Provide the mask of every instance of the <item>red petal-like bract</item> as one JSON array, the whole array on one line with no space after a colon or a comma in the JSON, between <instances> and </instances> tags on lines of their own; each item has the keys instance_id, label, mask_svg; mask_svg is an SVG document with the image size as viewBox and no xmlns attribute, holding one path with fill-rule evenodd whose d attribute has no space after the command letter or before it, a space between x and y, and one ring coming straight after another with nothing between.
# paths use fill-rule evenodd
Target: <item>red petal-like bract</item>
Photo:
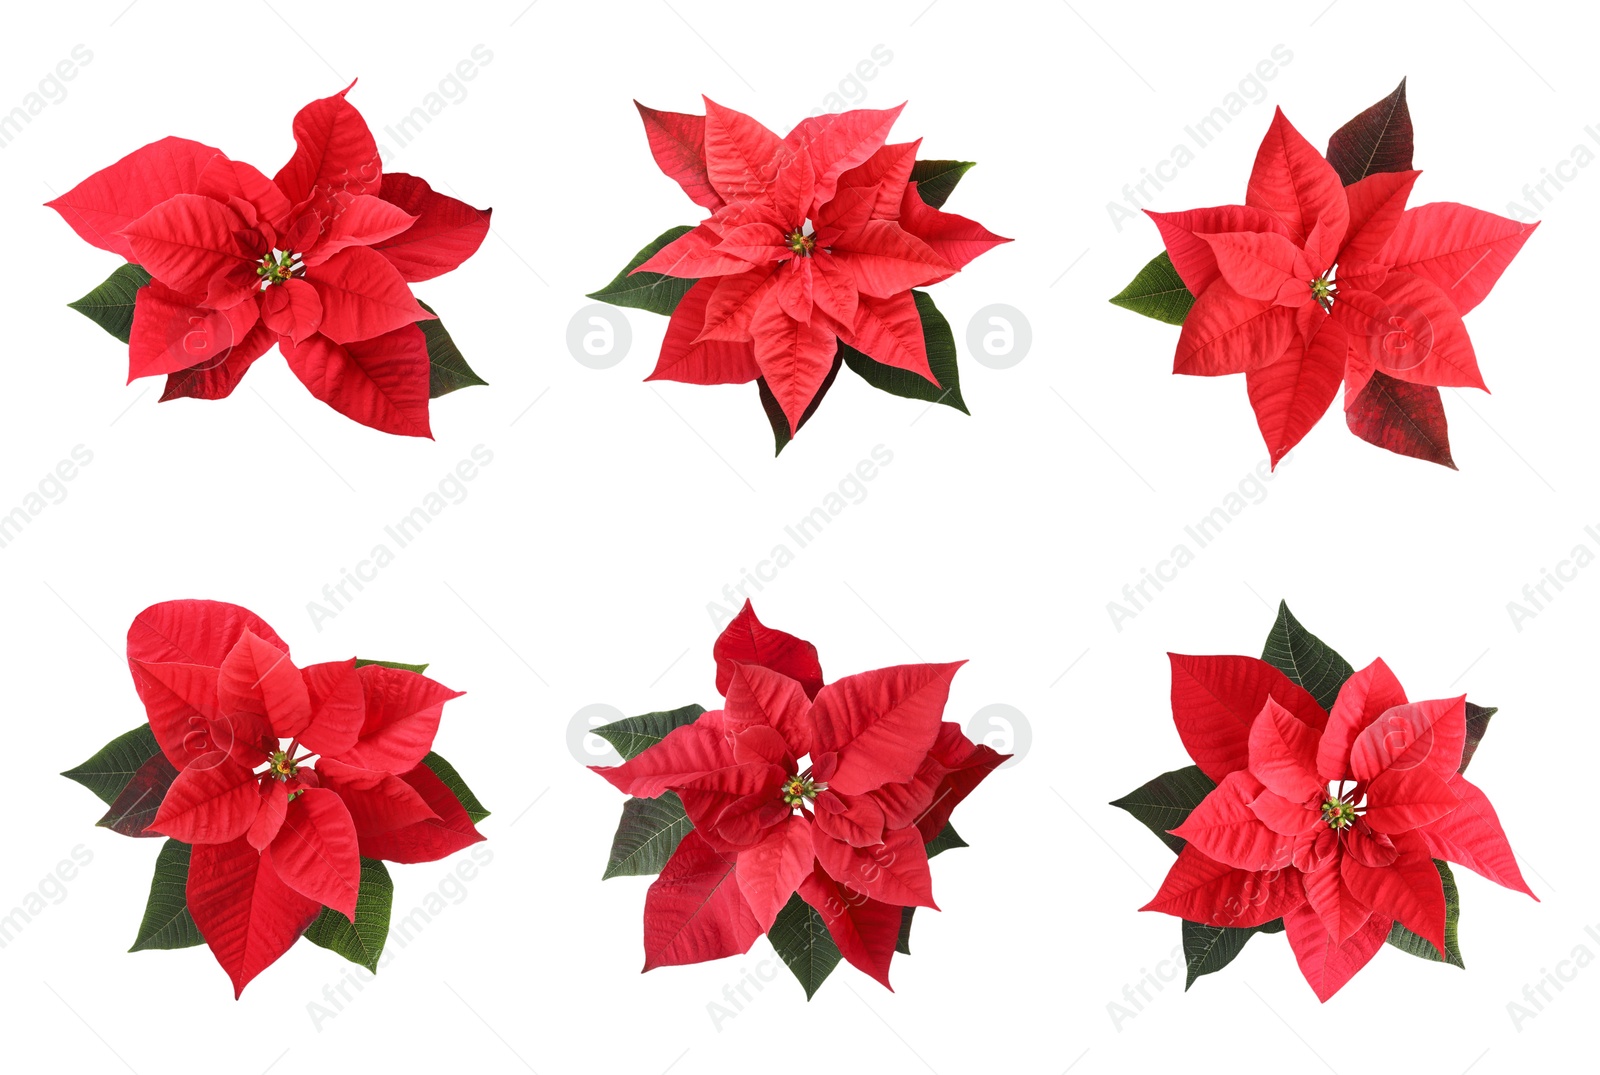
<instances>
[{"instance_id":1,"label":"red petal-like bract","mask_svg":"<svg viewBox=\"0 0 1600 1075\"><path fill-rule=\"evenodd\" d=\"M713 187L707 172L705 149L705 116L659 111L635 102L645 128L652 154L663 173L675 181L694 202L712 212L724 204L722 198Z\"/></svg>"},{"instance_id":2,"label":"red petal-like bract","mask_svg":"<svg viewBox=\"0 0 1600 1075\"><path fill-rule=\"evenodd\" d=\"M1326 412L1336 396L1344 374L1349 346L1346 331L1330 318L1317 314L1313 336L1308 343L1297 335L1291 340L1279 361L1246 372L1249 397L1273 467L1297 445Z\"/></svg>"},{"instance_id":3,"label":"red petal-like bract","mask_svg":"<svg viewBox=\"0 0 1600 1075\"><path fill-rule=\"evenodd\" d=\"M252 272L257 252L242 242L240 236L246 229L245 221L230 206L199 195L180 194L160 203L123 229L136 261L156 279L178 293L205 296L213 278L244 270Z\"/></svg>"},{"instance_id":4,"label":"red petal-like bract","mask_svg":"<svg viewBox=\"0 0 1600 1075\"><path fill-rule=\"evenodd\" d=\"M761 925L742 894L735 873L737 856L714 850L697 831L689 831L647 892L644 917L645 972L656 967L705 961L745 953L762 933Z\"/></svg>"},{"instance_id":5,"label":"red petal-like bract","mask_svg":"<svg viewBox=\"0 0 1600 1075\"><path fill-rule=\"evenodd\" d=\"M485 838L476 829L471 819L455 794L425 763L399 776L417 792L435 817L382 833L360 835L360 856L402 863L434 862Z\"/></svg>"},{"instance_id":6,"label":"red petal-like bract","mask_svg":"<svg viewBox=\"0 0 1600 1075\"><path fill-rule=\"evenodd\" d=\"M1290 238L1303 245L1318 222L1328 225L1335 241L1342 239L1348 220L1348 207L1344 190L1337 174L1318 151L1290 124L1280 108L1275 110L1272 122L1258 152L1247 189L1246 205L1270 212L1286 226Z\"/></svg>"},{"instance_id":7,"label":"red petal-like bract","mask_svg":"<svg viewBox=\"0 0 1600 1075\"><path fill-rule=\"evenodd\" d=\"M1328 781L1353 779L1350 761L1352 747L1360 735L1385 712L1407 701L1403 687L1381 658L1351 675L1341 687L1318 747L1317 766L1321 777Z\"/></svg>"},{"instance_id":8,"label":"red petal-like bract","mask_svg":"<svg viewBox=\"0 0 1600 1075\"><path fill-rule=\"evenodd\" d=\"M726 626L713 645L713 657L716 663L716 690L726 696L734 669L740 663L756 664L782 674L799 682L809 698L815 698L823 684L823 675L815 646L788 633L768 627L759 622L748 599L736 617Z\"/></svg>"},{"instance_id":9,"label":"red petal-like bract","mask_svg":"<svg viewBox=\"0 0 1600 1075\"><path fill-rule=\"evenodd\" d=\"M432 439L428 411L430 367L425 336L417 326L409 324L378 337L341 345L320 334L297 346L286 340L279 342L291 370L313 394L343 414L367 426L391 433Z\"/></svg>"},{"instance_id":10,"label":"red petal-like bract","mask_svg":"<svg viewBox=\"0 0 1600 1075\"><path fill-rule=\"evenodd\" d=\"M837 882L818 866L800 884L799 893L804 901L818 912L840 952L847 961L891 990L888 974L902 922L903 912L901 907L870 898L858 891L851 891Z\"/></svg>"},{"instance_id":11,"label":"red petal-like bract","mask_svg":"<svg viewBox=\"0 0 1600 1075\"><path fill-rule=\"evenodd\" d=\"M255 976L286 952L321 911L321 904L296 892L280 879L268 855L258 852L242 838L225 844L203 844L192 847L186 894L187 906L210 950L233 982L236 998Z\"/></svg>"},{"instance_id":12,"label":"red petal-like bract","mask_svg":"<svg viewBox=\"0 0 1600 1075\"><path fill-rule=\"evenodd\" d=\"M348 811L336 793L321 787L301 790L290 802L281 826L269 848L272 863L282 880L295 890L323 905L338 911L353 922L360 882L360 858L356 828Z\"/></svg>"},{"instance_id":13,"label":"red petal-like bract","mask_svg":"<svg viewBox=\"0 0 1600 1075\"><path fill-rule=\"evenodd\" d=\"M1448 786L1459 802L1459 806L1438 820L1419 829L1431 855L1459 863L1502 886L1537 898L1523 879L1496 813L1483 791L1458 774L1449 779Z\"/></svg>"},{"instance_id":14,"label":"red petal-like bract","mask_svg":"<svg viewBox=\"0 0 1600 1075\"><path fill-rule=\"evenodd\" d=\"M646 380L668 380L698 384L722 384L749 383L761 375L752 344L748 340L700 339L706 327L707 302L717 287L717 279L706 279L695 282L673 310L655 369Z\"/></svg>"},{"instance_id":15,"label":"red petal-like bract","mask_svg":"<svg viewBox=\"0 0 1600 1075\"><path fill-rule=\"evenodd\" d=\"M291 203L297 204L313 197L322 202L330 202L336 194L377 194L382 180L381 165L376 144L364 120L345 98L351 86L337 94L312 102L301 109L292 122L297 150L273 178Z\"/></svg>"},{"instance_id":16,"label":"red petal-like bract","mask_svg":"<svg viewBox=\"0 0 1600 1075\"><path fill-rule=\"evenodd\" d=\"M620 791L635 797L656 798L669 788L687 783L707 773L733 764L734 759L722 726L721 710L703 714L695 722L674 729L658 743L618 766L610 767L591 767Z\"/></svg>"},{"instance_id":17,"label":"red petal-like bract","mask_svg":"<svg viewBox=\"0 0 1600 1075\"><path fill-rule=\"evenodd\" d=\"M1303 975L1321 1001L1325 1002L1371 960L1387 939L1393 922L1380 915L1371 915L1352 937L1342 943L1335 942L1318 913L1306 902L1286 912L1284 916L1285 930Z\"/></svg>"},{"instance_id":18,"label":"red petal-like bract","mask_svg":"<svg viewBox=\"0 0 1600 1075\"><path fill-rule=\"evenodd\" d=\"M187 139L168 137L140 148L82 181L71 190L48 203L83 240L130 261L138 260L122 230L161 203L177 195L198 193L201 173L212 159L221 156L220 150Z\"/></svg>"},{"instance_id":19,"label":"red petal-like bract","mask_svg":"<svg viewBox=\"0 0 1600 1075\"><path fill-rule=\"evenodd\" d=\"M221 844L243 837L255 819L261 800L256 777L250 768L236 762L224 753L217 752L200 757L179 772L149 828L188 844Z\"/></svg>"},{"instance_id":20,"label":"red petal-like bract","mask_svg":"<svg viewBox=\"0 0 1600 1075\"><path fill-rule=\"evenodd\" d=\"M1302 903L1305 897L1297 871L1290 869L1254 871L1235 868L1210 858L1193 846L1186 845L1164 880L1158 894L1140 910L1159 911L1209 926L1243 928L1266 924Z\"/></svg>"},{"instance_id":21,"label":"red petal-like bract","mask_svg":"<svg viewBox=\"0 0 1600 1075\"><path fill-rule=\"evenodd\" d=\"M792 817L771 828L760 842L737 853L736 876L741 893L762 932L770 929L777 915L811 871L815 862L810 827L798 818Z\"/></svg>"},{"instance_id":22,"label":"red petal-like bract","mask_svg":"<svg viewBox=\"0 0 1600 1075\"><path fill-rule=\"evenodd\" d=\"M403 173L388 173L383 176L378 196L417 219L410 226L392 237L376 242L373 247L393 264L407 282L416 282L431 279L454 269L479 249L490 228L492 210L475 208L462 201L436 192L422 179Z\"/></svg>"},{"instance_id":23,"label":"red petal-like bract","mask_svg":"<svg viewBox=\"0 0 1600 1075\"><path fill-rule=\"evenodd\" d=\"M411 784L392 772L379 772L358 768L330 758L317 760L316 769L322 787L336 793L349 811L358 836L373 836L438 818L437 813Z\"/></svg>"},{"instance_id":24,"label":"red petal-like bract","mask_svg":"<svg viewBox=\"0 0 1600 1075\"><path fill-rule=\"evenodd\" d=\"M369 769L403 773L417 766L431 749L445 702L462 695L423 675L379 665L368 665L355 670L363 688L366 710L358 741L338 757L345 763Z\"/></svg>"},{"instance_id":25,"label":"red petal-like bract","mask_svg":"<svg viewBox=\"0 0 1600 1075\"><path fill-rule=\"evenodd\" d=\"M1172 675L1171 702L1175 721L1186 750L1208 777L1219 784L1229 773L1249 767L1250 758L1248 746L1251 726L1269 698L1288 710L1297 719L1320 730L1328 718L1312 697L1271 665L1255 658L1230 656L1190 656L1169 653Z\"/></svg>"},{"instance_id":26,"label":"red petal-like bract","mask_svg":"<svg viewBox=\"0 0 1600 1075\"><path fill-rule=\"evenodd\" d=\"M1240 295L1220 277L1199 296L1184 321L1174 362L1174 373L1203 376L1218 376L1251 371L1277 360L1293 338L1296 330L1294 311L1289 307Z\"/></svg>"},{"instance_id":27,"label":"red petal-like bract","mask_svg":"<svg viewBox=\"0 0 1600 1075\"><path fill-rule=\"evenodd\" d=\"M908 781L913 776L938 735L951 680L964 661L945 664L902 665L845 677L826 686L818 695L811 713L815 729L814 755L838 754L837 766L826 779L830 788L844 794L862 794L886 784Z\"/></svg>"},{"instance_id":28,"label":"red petal-like bract","mask_svg":"<svg viewBox=\"0 0 1600 1075\"><path fill-rule=\"evenodd\" d=\"M1395 271L1424 277L1446 293L1458 314L1465 314L1482 301L1538 224L1525 224L1457 203L1440 202L1419 206L1405 212L1377 259Z\"/></svg>"}]
</instances>

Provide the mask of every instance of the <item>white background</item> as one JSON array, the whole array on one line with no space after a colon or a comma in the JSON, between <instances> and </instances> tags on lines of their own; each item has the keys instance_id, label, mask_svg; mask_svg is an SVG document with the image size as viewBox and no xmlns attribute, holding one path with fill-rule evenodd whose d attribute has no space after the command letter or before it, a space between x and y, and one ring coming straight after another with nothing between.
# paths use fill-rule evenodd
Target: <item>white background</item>
<instances>
[{"instance_id":1,"label":"white background","mask_svg":"<svg viewBox=\"0 0 1600 1075\"><path fill-rule=\"evenodd\" d=\"M1113 227L1107 207L1280 44L1293 59L1153 203L1166 210L1238 201L1275 102L1314 144L1409 75L1421 201L1457 200L1496 212L1592 140L1595 20L1578 5L1315 3L908 2L411 4L97 2L12 9L0 42L0 112L17 104L80 43L94 58L0 155L6 343L0 511L10 510L80 443L94 459L0 556L4 616L6 829L0 911L22 903L78 845L93 858L0 953L8 1065L71 1071L453 1070L554 1072L1231 1070L1517 1072L1585 1067L1600 969L1583 969L1520 1025L1507 1007L1581 945L1595 953L1592 659L1600 567L1584 571L1518 632L1505 607L1600 524L1593 484L1593 247L1600 168L1580 170L1469 326L1491 394L1445 391L1458 473L1368 447L1332 411L1228 530L1120 632L1105 609L1265 458L1241 381L1171 377L1176 330L1106 303L1160 246L1147 221ZM921 912L891 993L843 965L810 1005L785 970L720 1023L707 1005L775 964L764 939L746 957L638 975L644 879L599 880L622 797L582 768L567 745L572 715L595 703L629 712L715 702L708 608L880 443L894 459L756 598L764 620L816 641L829 677L903 661L969 659L949 698L952 720L1003 702L1027 715L1032 749L967 800L954 820L971 845L934 862L939 913ZM127 623L146 604L182 596L233 600L267 617L305 663L354 655L421 662L457 690L437 743L489 807L489 864L460 889L447 880L458 860L395 868L397 913L441 889L459 896L330 1019L311 1015L350 965L301 943L235 1000L207 951L129 953L158 845L93 828L102 804L57 774L144 718L120 653ZM1259 653L1279 598L1358 667L1382 654L1415 698L1456 694L1501 707L1471 773L1496 805L1540 905L1460 869L1466 972L1385 950L1329 1005L1317 1004L1282 937L1255 938L1234 965L1186 993L1170 982L1130 1019L1108 1008L1178 945L1177 920L1139 913L1172 856L1110 799L1187 760L1169 718L1166 651ZM435 401L432 442L385 437L343 419L305 393L274 352L228 401L157 404L159 381L124 386L125 349L66 306L115 267L39 204L140 145L172 133L208 142L271 173L289 155L294 110L361 77L350 98L392 150L387 164L494 212L494 234L461 270L417 287L490 385ZM645 241L700 214L653 165L632 103L697 112L702 91L783 131L822 103L881 44L893 57L848 93L871 108L909 101L894 138L924 137L922 157L978 160L947 206L1015 239L933 290L958 335L969 416L876 393L845 371L815 419L778 461L753 387L645 385L666 319L630 310L633 350L612 370L580 366L565 344L568 321ZM320 632L306 608L481 443L494 463ZM964 345L968 320L991 302L1016 306L1032 325L1033 349L1014 369L986 369ZM479 44L493 55L418 138L397 151L381 131L413 110Z\"/></svg>"}]
</instances>

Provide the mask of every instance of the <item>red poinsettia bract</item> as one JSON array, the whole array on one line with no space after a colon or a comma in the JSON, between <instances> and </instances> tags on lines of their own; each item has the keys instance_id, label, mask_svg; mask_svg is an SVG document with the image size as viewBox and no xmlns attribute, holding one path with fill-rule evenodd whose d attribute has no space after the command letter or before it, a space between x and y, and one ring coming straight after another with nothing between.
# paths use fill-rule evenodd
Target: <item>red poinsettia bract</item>
<instances>
[{"instance_id":1,"label":"red poinsettia bract","mask_svg":"<svg viewBox=\"0 0 1600 1075\"><path fill-rule=\"evenodd\" d=\"M936 386L912 289L947 279L984 251L1007 241L973 221L926 204L910 179L919 142L885 144L900 109L850 111L807 118L782 138L752 118L705 99L705 116L656 111L639 105L653 154L662 171L712 215L633 270L697 281L675 308L652 378L711 385L765 380L793 432L825 385L841 341L880 363L912 372Z\"/></svg>"},{"instance_id":2,"label":"red poinsettia bract","mask_svg":"<svg viewBox=\"0 0 1600 1075\"><path fill-rule=\"evenodd\" d=\"M183 396L213 399L229 396L254 361L276 342L292 370L313 395L346 416L384 432L427 437L430 367L425 337L417 323L435 318L413 296L409 284L449 272L477 250L488 229L491 214L439 193L414 175L382 172L377 146L361 114L345 100L346 91L308 104L294 118L295 154L272 178L199 142L171 136L137 150L48 203L84 240L141 266L153 279L137 293L129 339L129 379L167 374L166 399Z\"/></svg>"},{"instance_id":3,"label":"red poinsettia bract","mask_svg":"<svg viewBox=\"0 0 1600 1075\"><path fill-rule=\"evenodd\" d=\"M353 920L363 857L400 862L432 862L482 839L454 793L425 765L445 703L459 693L415 672L346 660L296 667L286 645L265 621L237 605L185 599L155 605L138 615L128 633L128 660L156 742L177 773L148 829L191 845L186 904L206 942L240 993L247 983L284 953L326 906Z\"/></svg>"},{"instance_id":4,"label":"red poinsettia bract","mask_svg":"<svg viewBox=\"0 0 1600 1075\"><path fill-rule=\"evenodd\" d=\"M1493 808L1482 791L1460 774L1467 731L1464 697L1412 702L1381 659L1352 675L1327 713L1305 690L1265 661L1239 656L1173 656L1172 712L1181 738L1200 769L1218 785L1172 833L1187 842L1154 899L1145 907L1208 926L1253 927L1281 918L1302 972L1320 999L1326 1001L1369 961L1386 940L1395 921L1445 953L1446 901L1435 859L1456 862L1508 888L1531 895Z\"/></svg>"},{"instance_id":5,"label":"red poinsettia bract","mask_svg":"<svg viewBox=\"0 0 1600 1075\"><path fill-rule=\"evenodd\" d=\"M905 907L935 907L925 845L943 831L953 810L1006 756L967 739L959 725L941 719L951 679L962 663L905 665L852 675L825 685L813 645L759 623L749 602L716 643L717 687L725 694L723 709L706 712L621 765L594 769L628 795L653 799L670 790L678 795L693 826L651 886L644 911L645 970L745 953L796 893L820 914L843 958L886 986Z\"/></svg>"},{"instance_id":6,"label":"red poinsettia bract","mask_svg":"<svg viewBox=\"0 0 1600 1075\"><path fill-rule=\"evenodd\" d=\"M1420 172L1410 168L1409 118L1402 170L1369 171L1346 186L1331 163L1293 127L1279 108L1258 151L1243 203L1171 213L1146 212L1157 224L1174 268L1196 300L1183 321L1173 372L1205 376L1245 373L1250 401L1274 466L1308 433L1332 403L1342 382L1352 428L1388 447L1425 457L1431 453L1401 445L1424 434L1442 442L1442 413L1437 431L1364 433L1363 392L1375 374L1417 386L1486 388L1462 317L1482 301L1537 225L1525 224L1453 202L1405 207ZM1434 444L1432 457L1448 464L1448 452ZM1404 424L1392 417L1379 425Z\"/></svg>"}]
</instances>

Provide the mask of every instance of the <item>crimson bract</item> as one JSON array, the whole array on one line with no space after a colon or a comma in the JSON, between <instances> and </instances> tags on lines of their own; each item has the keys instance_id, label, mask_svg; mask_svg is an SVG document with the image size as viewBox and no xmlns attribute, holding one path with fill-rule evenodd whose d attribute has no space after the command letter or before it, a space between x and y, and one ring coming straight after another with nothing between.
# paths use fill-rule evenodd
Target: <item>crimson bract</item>
<instances>
[{"instance_id":1,"label":"crimson bract","mask_svg":"<svg viewBox=\"0 0 1600 1075\"><path fill-rule=\"evenodd\" d=\"M409 286L452 270L477 250L489 227L490 214L432 190L424 180L404 173L383 173L376 143L359 113L345 99L346 90L303 107L294 120L295 153L273 178L204 144L171 136L137 150L48 203L85 241L128 260L105 283L72 305L129 344L129 379L166 375L165 401L182 396L211 399L229 396L250 366L276 342L294 374L318 399L358 422L389 433L429 437L428 399L468 385L480 383L432 312L416 300Z\"/></svg>"},{"instance_id":2,"label":"crimson bract","mask_svg":"<svg viewBox=\"0 0 1600 1075\"><path fill-rule=\"evenodd\" d=\"M950 683L960 664L916 664L876 670L825 683L813 645L760 623L748 602L713 646L723 707L706 713L699 706L631 718L595 729L627 758L623 764L595 770L629 798L605 875L660 873L647 894L644 915L645 970L742 954L764 933L811 996L842 957L887 987L890 963L917 907L935 907L928 858L949 847L964 845L949 826L951 811L1006 757L968 740L957 724L941 719Z\"/></svg>"},{"instance_id":3,"label":"crimson bract","mask_svg":"<svg viewBox=\"0 0 1600 1075\"><path fill-rule=\"evenodd\" d=\"M420 673L422 668L348 659L298 667L273 628L244 608L219 602L186 600L155 605L138 615L128 633L128 661L149 722L121 736L67 775L95 791L111 808L99 824L128 836L167 836L136 948L171 948L206 943L233 983L236 995L302 935L374 970L386 936L392 888L383 862L433 862L483 839L474 825L488 815L452 768L431 750L445 702L460 695Z\"/></svg>"},{"instance_id":4,"label":"crimson bract","mask_svg":"<svg viewBox=\"0 0 1600 1075\"><path fill-rule=\"evenodd\" d=\"M782 138L750 117L706 99L704 117L639 107L655 162L709 215L699 226L673 228L645 247L612 283L590 297L672 315L652 378L706 385L757 382L780 450L810 416L844 363L885 392L966 408L959 394L953 336L927 296L913 290L945 279L1003 240L975 222L939 209L970 162L915 160L919 142L885 144L901 107L808 117Z\"/></svg>"},{"instance_id":5,"label":"crimson bract","mask_svg":"<svg viewBox=\"0 0 1600 1075\"><path fill-rule=\"evenodd\" d=\"M1452 466L1439 387L1486 388L1462 317L1482 301L1537 225L1524 224L1454 202L1406 206L1420 172L1412 169L1412 130L1403 81L1399 89L1334 133L1325 159L1277 110L1258 152L1242 204L1167 213L1148 212L1167 246L1113 302L1182 327L1173 372L1205 377L1244 373L1250 402L1274 466L1311 430L1343 387L1347 424L1357 435L1383 448Z\"/></svg>"},{"instance_id":6,"label":"crimson bract","mask_svg":"<svg viewBox=\"0 0 1600 1075\"><path fill-rule=\"evenodd\" d=\"M1327 1001L1387 942L1426 958L1461 964L1455 936L1460 904L1449 861L1532 897L1487 795L1462 775L1494 711L1467 705L1464 696L1412 702L1382 659L1357 672L1302 627L1282 605L1263 660L1240 656L1171 656L1173 718L1196 767L1166 774L1118 802L1174 846L1179 858L1146 908L1183 918L1190 979L1226 966L1253 932L1285 930L1303 975L1321 1000Z\"/></svg>"}]
</instances>

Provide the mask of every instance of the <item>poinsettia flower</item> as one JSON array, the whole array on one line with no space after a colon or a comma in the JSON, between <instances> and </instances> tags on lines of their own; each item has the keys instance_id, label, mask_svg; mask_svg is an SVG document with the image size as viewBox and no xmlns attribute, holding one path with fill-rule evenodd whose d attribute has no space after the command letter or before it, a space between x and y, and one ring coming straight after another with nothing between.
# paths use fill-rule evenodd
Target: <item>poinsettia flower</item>
<instances>
[{"instance_id":1,"label":"poinsettia flower","mask_svg":"<svg viewBox=\"0 0 1600 1075\"><path fill-rule=\"evenodd\" d=\"M646 968L701 961L746 952L796 893L822 916L843 957L886 986L904 907L935 907L925 845L944 827L954 806L1005 758L986 746L971 743L956 724L941 720L951 679L962 663L907 665L864 673L823 685L814 646L759 623L748 602L714 647L724 708L704 713L619 766L593 768L619 790L644 799L675 792L693 826L650 889L645 908Z\"/></svg>"},{"instance_id":2,"label":"poinsettia flower","mask_svg":"<svg viewBox=\"0 0 1600 1075\"><path fill-rule=\"evenodd\" d=\"M1445 896L1435 859L1457 862L1506 887L1533 895L1521 876L1499 821L1483 792L1461 775L1467 731L1464 697L1411 702L1381 659L1350 676L1327 713L1306 691L1264 661L1243 657L1173 657L1173 717L1185 745L1215 787L1171 834L1187 841L1158 893L1146 907L1210 926L1252 927L1282 918L1304 976L1324 1002L1372 958L1397 922L1445 953Z\"/></svg>"},{"instance_id":3,"label":"poinsettia flower","mask_svg":"<svg viewBox=\"0 0 1600 1075\"><path fill-rule=\"evenodd\" d=\"M1462 317L1485 297L1535 227L1452 202L1405 207L1419 171L1406 170L1373 172L1345 186L1332 165L1295 129L1278 109L1256 157L1243 203L1171 213L1148 212L1160 230L1171 263L1196 301L1185 317L1174 363L1174 373L1208 376L1245 373L1251 403L1274 466L1310 429L1330 406L1342 382L1349 409L1375 374L1418 385L1486 388Z\"/></svg>"},{"instance_id":4,"label":"poinsettia flower","mask_svg":"<svg viewBox=\"0 0 1600 1075\"><path fill-rule=\"evenodd\" d=\"M305 106L294 119L295 153L273 178L198 142L170 137L137 150L49 203L83 239L140 265L153 279L137 292L129 341L129 378L168 375L167 397L220 398L230 394L251 364L276 342L296 375L316 397L352 419L387 432L427 437L430 370L426 341L418 323L435 318L413 296L409 284L449 271L476 251L488 229L490 214L433 191L423 180L401 173L383 174L375 141L360 114L345 100L346 90Z\"/></svg>"},{"instance_id":5,"label":"poinsettia flower","mask_svg":"<svg viewBox=\"0 0 1600 1075\"><path fill-rule=\"evenodd\" d=\"M900 109L852 111L807 118L782 138L750 117L706 99L705 117L639 108L656 162L710 217L633 269L696 281L676 307L652 378L703 384L742 383L764 378L792 431L823 389L841 342L883 364L913 372L936 386L912 289L946 279L978 255L1006 240L970 220L925 204L910 178L918 143L885 144Z\"/></svg>"},{"instance_id":6,"label":"poinsettia flower","mask_svg":"<svg viewBox=\"0 0 1600 1075\"><path fill-rule=\"evenodd\" d=\"M432 746L443 706L458 693L416 672L347 660L297 667L280 637L260 618L239 606L207 601L173 601L150 607L137 617L128 635L128 660L157 745L177 772L148 829L193 846L186 900L200 932L234 983L236 996L252 978L281 955L325 906L354 919L363 857L403 862L433 861L482 839L456 797L423 762Z\"/></svg>"}]
</instances>

